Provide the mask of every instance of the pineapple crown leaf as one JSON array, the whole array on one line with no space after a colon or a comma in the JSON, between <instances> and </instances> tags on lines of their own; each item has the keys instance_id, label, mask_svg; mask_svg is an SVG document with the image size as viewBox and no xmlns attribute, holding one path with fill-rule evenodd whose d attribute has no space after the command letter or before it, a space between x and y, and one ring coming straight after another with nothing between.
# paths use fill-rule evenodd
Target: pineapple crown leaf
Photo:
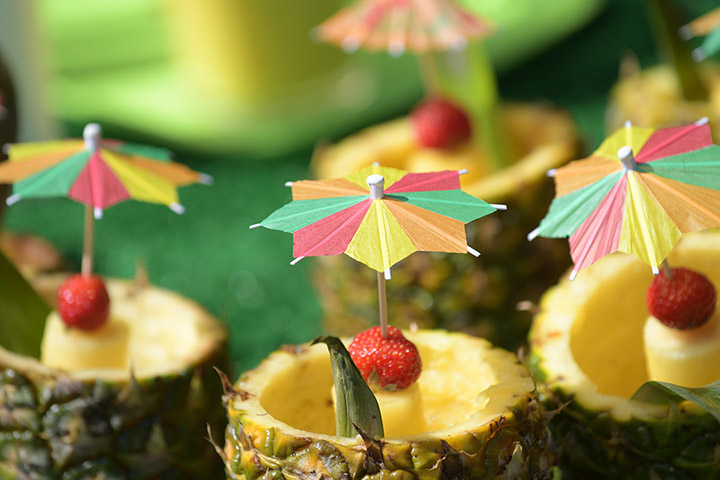
<instances>
[{"instance_id":1,"label":"pineapple crown leaf","mask_svg":"<svg viewBox=\"0 0 720 480\"><path fill-rule=\"evenodd\" d=\"M338 436L351 438L355 436L358 427L374 436L380 437L384 436L381 414L378 403L372 391L363 378L345 346L337 337L327 336L320 336L313 340L310 345L321 343L326 344L330 354L336 397L336 430Z\"/></svg>"},{"instance_id":2,"label":"pineapple crown leaf","mask_svg":"<svg viewBox=\"0 0 720 480\"><path fill-rule=\"evenodd\" d=\"M683 401L689 401L695 403L711 415L720 423L720 380L716 381L703 387L689 388L665 382L653 381L649 381L643 384L633 395L630 399L656 404L663 404L673 406Z\"/></svg>"}]
</instances>

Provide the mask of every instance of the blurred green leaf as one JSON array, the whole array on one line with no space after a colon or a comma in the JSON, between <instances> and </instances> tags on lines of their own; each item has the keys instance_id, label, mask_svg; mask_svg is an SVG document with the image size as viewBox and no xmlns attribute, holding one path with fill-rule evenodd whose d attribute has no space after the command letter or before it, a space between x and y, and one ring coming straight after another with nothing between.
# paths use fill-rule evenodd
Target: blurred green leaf
<instances>
[{"instance_id":1,"label":"blurred green leaf","mask_svg":"<svg viewBox=\"0 0 720 480\"><path fill-rule=\"evenodd\" d=\"M45 302L5 256L0 251L0 346L5 348L15 353L39 358L41 341L45 326L45 322L50 310Z\"/></svg>"},{"instance_id":2,"label":"blurred green leaf","mask_svg":"<svg viewBox=\"0 0 720 480\"><path fill-rule=\"evenodd\" d=\"M633 395L632 399L657 404L665 404L687 400L696 404L712 415L720 422L720 380L705 386L694 388L689 388L665 382L651 381L645 383Z\"/></svg>"}]
</instances>

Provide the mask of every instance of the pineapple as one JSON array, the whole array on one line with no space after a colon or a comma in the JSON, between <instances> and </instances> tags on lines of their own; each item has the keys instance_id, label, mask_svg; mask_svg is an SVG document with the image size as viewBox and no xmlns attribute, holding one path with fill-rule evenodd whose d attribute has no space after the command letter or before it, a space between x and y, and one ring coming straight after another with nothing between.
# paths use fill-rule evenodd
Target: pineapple
<instances>
[{"instance_id":1,"label":"pineapple","mask_svg":"<svg viewBox=\"0 0 720 480\"><path fill-rule=\"evenodd\" d=\"M462 334L439 331L404 332L418 348L424 365L418 384L426 430L410 435L402 435L403 430L412 430L412 426L397 426L395 434L386 430L386 438L373 438L368 435L345 438L335 436L335 419L331 394L333 382L329 357L325 345L286 347L273 353L255 369L244 374L234 387L226 383L226 401L229 419L224 450L219 450L225 461L228 477L251 480L257 478L409 478L455 479L460 478L546 478L552 471L547 457L544 416L536 397L534 384L527 370L511 353L491 346L487 341ZM381 411L392 412L402 403L400 410L413 409L413 393L396 400L379 397Z\"/></svg>"},{"instance_id":2,"label":"pineapple","mask_svg":"<svg viewBox=\"0 0 720 480\"><path fill-rule=\"evenodd\" d=\"M108 353L87 346L89 354L83 361L73 349L77 347L71 332L61 330L53 313L48 321L43 356L71 359L70 371L51 368L30 357L18 355L0 348L0 479L90 479L211 478L222 475L222 467L206 438L206 422L220 429L224 423L220 401L221 387L212 366L226 366L226 333L210 315L195 304L170 292L151 287L142 287L119 280L108 280L107 285L112 301L112 314L125 322L119 333L105 332L102 342L113 344L129 333L128 351L129 367L108 362ZM63 279L59 276L38 277L36 285L49 298ZM93 354L107 362L99 368L93 360Z\"/></svg>"},{"instance_id":3,"label":"pineapple","mask_svg":"<svg viewBox=\"0 0 720 480\"><path fill-rule=\"evenodd\" d=\"M314 171L318 178L329 178L342 176L375 161L387 166L419 171L468 168L470 173L461 177L463 189L492 203L506 203L509 210L467 226L468 243L483 254L479 259L466 255L417 252L393 268L393 280L387 283L390 317L396 326L405 327L416 324L423 328L442 328L462 331L484 337L505 348L514 349L525 341L531 318L528 311L518 311L518 302L537 301L544 290L550 286L569 265L568 245L547 239L527 243L526 234L537 226L553 196L552 181L546 177L546 170L559 166L578 154L576 131L567 114L541 106L517 106L505 106L503 119L516 163L495 174L487 175L483 154L470 144L459 145L451 151L422 149L416 145L409 120L404 118L369 128L333 146L319 149L314 160ZM318 258L314 275L315 284L325 311L325 330L335 335L352 335L377 323L377 286L374 272L344 256Z\"/></svg>"},{"instance_id":4,"label":"pineapple","mask_svg":"<svg viewBox=\"0 0 720 480\"><path fill-rule=\"evenodd\" d=\"M714 126L720 121L720 64L706 62L698 66L703 81L708 92L708 101L690 101L682 99L678 81L670 66L665 64L641 70L634 59L626 59L623 63L619 82L612 89L606 116L607 129L612 131L620 127L628 120L637 125L652 127L660 127L692 123L703 117L708 117ZM716 129L713 136L716 143L720 142L720 136Z\"/></svg>"},{"instance_id":5,"label":"pineapple","mask_svg":"<svg viewBox=\"0 0 720 480\"><path fill-rule=\"evenodd\" d=\"M531 350L530 361L536 378L544 384L542 390L550 407L563 407L550 423L551 436L558 441L561 465L566 472L580 478L654 479L659 478L716 478L720 469L720 457L716 454L720 438L720 430L717 420L694 404L685 401L677 407L649 404L629 399L648 378L643 344L645 323L649 315L646 305L646 291L652 280L650 268L632 256L614 253L580 273L574 282L564 280L544 295L530 335ZM720 230L685 235L668 259L670 265L698 270L709 278L717 287L720 283Z\"/></svg>"}]
</instances>

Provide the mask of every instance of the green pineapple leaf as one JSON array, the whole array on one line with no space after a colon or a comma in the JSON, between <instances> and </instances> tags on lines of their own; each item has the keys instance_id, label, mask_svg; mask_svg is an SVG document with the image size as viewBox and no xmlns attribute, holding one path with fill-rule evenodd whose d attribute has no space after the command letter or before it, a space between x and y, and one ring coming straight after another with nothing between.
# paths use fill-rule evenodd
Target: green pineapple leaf
<instances>
[{"instance_id":1,"label":"green pineapple leaf","mask_svg":"<svg viewBox=\"0 0 720 480\"><path fill-rule=\"evenodd\" d=\"M720 379L706 386L694 388L689 388L665 382L653 381L649 381L643 384L635 393L631 399L656 404L666 404L670 402L678 402L684 400L690 401L698 405L716 418L720 423Z\"/></svg>"},{"instance_id":2,"label":"green pineapple leaf","mask_svg":"<svg viewBox=\"0 0 720 480\"><path fill-rule=\"evenodd\" d=\"M352 360L349 353L343 344L337 337L327 336L322 336L315 339L311 344L325 343L330 353L336 398L336 431L338 436L345 437L355 437L358 433L356 426L365 433L378 437L384 436L381 414L376 398Z\"/></svg>"},{"instance_id":3,"label":"green pineapple leaf","mask_svg":"<svg viewBox=\"0 0 720 480\"><path fill-rule=\"evenodd\" d=\"M0 251L0 346L18 354L40 358L40 347L46 319L50 312L50 308L7 258Z\"/></svg>"}]
</instances>

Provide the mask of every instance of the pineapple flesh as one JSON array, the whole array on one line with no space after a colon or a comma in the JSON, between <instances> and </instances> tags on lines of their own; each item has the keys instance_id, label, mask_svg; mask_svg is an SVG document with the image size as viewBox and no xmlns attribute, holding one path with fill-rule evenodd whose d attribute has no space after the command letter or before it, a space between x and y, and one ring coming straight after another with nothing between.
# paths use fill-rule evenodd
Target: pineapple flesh
<instances>
[{"instance_id":1,"label":"pineapple flesh","mask_svg":"<svg viewBox=\"0 0 720 480\"><path fill-rule=\"evenodd\" d=\"M720 467L720 459L715 452L720 441L720 426L715 418L691 402L683 402L676 406L650 404L630 399L635 391L650 378L646 361L644 341L654 340L644 334L648 313L644 297L653 277L650 268L633 256L617 253L604 258L579 274L573 282L565 280L545 294L530 334L530 362L548 408L562 408L549 424L563 470L572 478L652 479L659 478L716 478ZM720 230L685 235L668 259L670 265L695 269L706 275L716 286L720 285Z\"/></svg>"},{"instance_id":2,"label":"pineapple flesh","mask_svg":"<svg viewBox=\"0 0 720 480\"><path fill-rule=\"evenodd\" d=\"M343 438L335 436L335 419L331 394L333 381L327 349L322 346L286 347L272 354L254 370L245 373L233 388L227 384L226 397L229 419L223 456L229 478L327 478L438 478L547 478L550 474L550 462L547 456L544 415L536 398L534 384L527 369L511 353L491 346L487 341L462 334L442 331L404 332L419 349L424 367L415 392L404 396L394 405L381 395L381 407L402 409L406 408L422 414L423 431L410 434L415 428L411 425L396 425L382 438L363 437ZM413 423L416 419L405 414L403 422L389 418L390 423ZM413 404L422 401L420 408Z\"/></svg>"},{"instance_id":3,"label":"pineapple flesh","mask_svg":"<svg viewBox=\"0 0 720 480\"><path fill-rule=\"evenodd\" d=\"M195 304L173 293L152 287L139 288L128 282L108 279L107 286L111 298L113 322L125 328L99 333L101 349L92 346L87 337L79 340L52 316L47 325L50 341L46 342L44 355L70 363L63 368L52 368L31 357L21 356L0 348L0 479L171 479L215 478L222 475L222 466L207 439L207 423L220 430L224 424L224 415L220 404L221 386L213 367L227 366L225 331L209 314ZM36 286L45 293L55 291L63 279L59 276L38 278ZM113 349L121 343L126 348L126 358L113 361L101 351L103 345Z\"/></svg>"},{"instance_id":4,"label":"pineapple flesh","mask_svg":"<svg viewBox=\"0 0 720 480\"><path fill-rule=\"evenodd\" d=\"M531 319L530 311L518 309L518 305L531 306L556 280L570 264L567 244L549 239L526 240L526 234L538 225L553 197L553 183L545 173L578 156L577 132L569 116L555 109L537 105L508 105L503 108L503 121L515 163L497 173L488 174L485 154L472 144L460 145L451 150L420 149L415 142L409 119L403 118L368 128L332 146L318 149L313 162L315 177L332 178L346 175L373 162L410 171L425 171L467 168L469 173L460 177L464 190L489 202L508 204L508 210L467 225L468 244L483 254L480 258L454 254L417 252L393 267L393 281L388 283L389 315L398 327L442 328L481 336L500 346L513 350L525 342ZM318 257L315 265L314 282L325 312L324 329L335 336L351 336L377 323L377 287L375 273L345 256Z\"/></svg>"},{"instance_id":5,"label":"pineapple flesh","mask_svg":"<svg viewBox=\"0 0 720 480\"><path fill-rule=\"evenodd\" d=\"M651 380L668 382L689 387L698 387L706 385L720 379L720 322L716 315L696 329L682 330L668 327L652 316L646 321L644 329L645 355L649 379Z\"/></svg>"}]
</instances>

